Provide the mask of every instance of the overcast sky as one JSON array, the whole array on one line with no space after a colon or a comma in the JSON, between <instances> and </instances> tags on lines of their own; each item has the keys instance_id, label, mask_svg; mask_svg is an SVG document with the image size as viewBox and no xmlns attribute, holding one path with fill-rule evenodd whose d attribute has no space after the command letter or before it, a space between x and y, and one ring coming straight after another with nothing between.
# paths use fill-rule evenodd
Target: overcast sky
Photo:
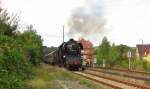
<instances>
[{"instance_id":1,"label":"overcast sky","mask_svg":"<svg viewBox=\"0 0 150 89\"><path fill-rule=\"evenodd\" d=\"M58 46L62 41L62 26L64 23L65 27L65 41L66 41L71 37L75 37L73 38L77 39L82 36L91 41L95 46L99 44L103 36L107 36L108 40L117 44L125 44L130 46L134 46L137 44L142 42L142 40L146 43L150 43L150 0L3 0L3 7L9 9L7 10L11 13L17 13L20 17L20 23L23 27L27 25L32 24L37 31L42 37L44 41L44 45L51 46ZM84 36L86 35L80 35L68 36L69 28L67 23L73 12L77 8L89 8L87 7L93 8L93 4L94 5L101 8L91 9L86 9L90 11L93 10L94 14L101 13L100 18L103 18L104 24L104 32L100 32L95 34L94 33Z\"/></svg>"}]
</instances>

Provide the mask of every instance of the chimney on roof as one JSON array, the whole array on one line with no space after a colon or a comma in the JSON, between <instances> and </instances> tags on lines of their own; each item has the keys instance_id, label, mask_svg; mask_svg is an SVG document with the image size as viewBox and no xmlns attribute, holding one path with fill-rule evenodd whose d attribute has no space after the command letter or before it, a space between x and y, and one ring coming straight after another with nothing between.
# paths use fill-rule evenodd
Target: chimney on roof
<instances>
[{"instance_id":1,"label":"chimney on roof","mask_svg":"<svg viewBox=\"0 0 150 89\"><path fill-rule=\"evenodd\" d=\"M142 45L143 43L143 39L141 39Z\"/></svg>"}]
</instances>

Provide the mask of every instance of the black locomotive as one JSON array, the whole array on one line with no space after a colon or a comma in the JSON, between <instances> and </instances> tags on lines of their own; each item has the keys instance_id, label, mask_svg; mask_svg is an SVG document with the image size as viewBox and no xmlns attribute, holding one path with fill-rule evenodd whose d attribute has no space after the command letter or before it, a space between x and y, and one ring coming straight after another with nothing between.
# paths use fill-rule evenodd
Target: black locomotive
<instances>
[{"instance_id":1,"label":"black locomotive","mask_svg":"<svg viewBox=\"0 0 150 89\"><path fill-rule=\"evenodd\" d=\"M67 42L64 42L59 46L57 50L52 52L45 56L45 57L44 61L51 64L62 66L66 67L68 69L79 70L79 68L84 69L82 65L82 59L81 50L83 50L83 48L82 44L77 41L73 40L75 39L71 39Z\"/></svg>"}]
</instances>

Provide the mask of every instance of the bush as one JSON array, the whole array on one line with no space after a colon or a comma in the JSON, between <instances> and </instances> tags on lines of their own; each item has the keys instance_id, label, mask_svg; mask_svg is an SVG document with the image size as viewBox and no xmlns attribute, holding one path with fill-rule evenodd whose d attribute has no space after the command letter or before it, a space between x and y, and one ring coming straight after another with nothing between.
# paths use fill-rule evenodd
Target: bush
<instances>
[{"instance_id":1,"label":"bush","mask_svg":"<svg viewBox=\"0 0 150 89\"><path fill-rule=\"evenodd\" d=\"M30 76L32 69L28 60L27 60L23 50L19 45L16 40L8 36L0 35L0 89L23 89L23 80L27 78L30 78Z\"/></svg>"},{"instance_id":2,"label":"bush","mask_svg":"<svg viewBox=\"0 0 150 89\"><path fill-rule=\"evenodd\" d=\"M23 81L19 78L17 78L17 76L10 74L9 74L7 70L1 70L0 73L0 89L24 89Z\"/></svg>"},{"instance_id":3,"label":"bush","mask_svg":"<svg viewBox=\"0 0 150 89\"><path fill-rule=\"evenodd\" d=\"M36 31L34 31L32 27L28 27L28 30L23 33L24 34L19 35L17 39L18 39L24 42L23 46L24 50L26 53L26 57L28 57L29 61L34 65L39 65L40 61L42 57L41 53L42 51L42 40L40 36L38 35L37 35Z\"/></svg>"},{"instance_id":4,"label":"bush","mask_svg":"<svg viewBox=\"0 0 150 89\"><path fill-rule=\"evenodd\" d=\"M117 62L120 67L128 68L129 65L127 60L123 60L119 62Z\"/></svg>"},{"instance_id":5,"label":"bush","mask_svg":"<svg viewBox=\"0 0 150 89\"><path fill-rule=\"evenodd\" d=\"M136 60L132 62L132 68L138 70L144 70L148 71L149 70L150 72L150 63L147 61L142 59L137 61Z\"/></svg>"},{"instance_id":6,"label":"bush","mask_svg":"<svg viewBox=\"0 0 150 89\"><path fill-rule=\"evenodd\" d=\"M18 30L17 32L18 23L18 19L17 16L10 16L7 12L7 10L3 9L1 6L1 1L0 4L0 89L23 89L23 83L24 79L30 78L32 74L32 65L30 64L37 65L40 63L41 53L42 41L40 36L33 30L32 26L31 26L27 28L28 30L22 33L21 34Z\"/></svg>"},{"instance_id":7,"label":"bush","mask_svg":"<svg viewBox=\"0 0 150 89\"><path fill-rule=\"evenodd\" d=\"M12 38L6 36L2 36L1 34L0 41L0 53L1 51L0 60L0 66L4 69L8 71L10 73L15 73L21 75L21 76L24 75L26 76L31 69L29 68L30 66L29 61L27 60L21 47L18 46L17 42L14 42L16 41ZM3 42L5 43L2 43Z\"/></svg>"}]
</instances>

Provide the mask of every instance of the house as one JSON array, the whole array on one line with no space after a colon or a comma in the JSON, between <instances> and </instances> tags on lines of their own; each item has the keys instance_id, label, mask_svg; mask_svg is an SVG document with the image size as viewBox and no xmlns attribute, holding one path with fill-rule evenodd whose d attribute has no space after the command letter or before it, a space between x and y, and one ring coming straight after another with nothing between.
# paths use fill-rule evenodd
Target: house
<instances>
[{"instance_id":1,"label":"house","mask_svg":"<svg viewBox=\"0 0 150 89\"><path fill-rule=\"evenodd\" d=\"M137 44L136 47L136 51L137 59L145 59L150 60L150 59L148 59L149 54L150 56L150 44Z\"/></svg>"},{"instance_id":2,"label":"house","mask_svg":"<svg viewBox=\"0 0 150 89\"><path fill-rule=\"evenodd\" d=\"M93 64L94 52L93 44L89 41L82 38L80 38L79 41L83 46L83 52L82 52L84 60L86 61L87 65L91 66Z\"/></svg>"}]
</instances>

